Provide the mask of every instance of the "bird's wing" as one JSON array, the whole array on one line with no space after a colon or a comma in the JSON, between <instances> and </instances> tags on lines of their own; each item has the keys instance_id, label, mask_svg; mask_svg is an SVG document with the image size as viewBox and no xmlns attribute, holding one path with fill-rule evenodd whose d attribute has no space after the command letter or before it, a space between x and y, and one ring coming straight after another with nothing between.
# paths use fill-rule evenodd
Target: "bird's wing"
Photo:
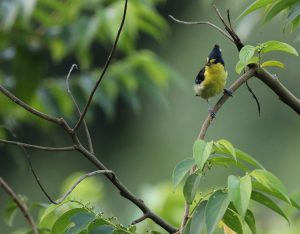
<instances>
[{"instance_id":1,"label":"bird's wing","mask_svg":"<svg viewBox=\"0 0 300 234\"><path fill-rule=\"evenodd\" d=\"M195 79L195 84L200 84L204 79L204 77L205 67L203 67L200 71Z\"/></svg>"}]
</instances>

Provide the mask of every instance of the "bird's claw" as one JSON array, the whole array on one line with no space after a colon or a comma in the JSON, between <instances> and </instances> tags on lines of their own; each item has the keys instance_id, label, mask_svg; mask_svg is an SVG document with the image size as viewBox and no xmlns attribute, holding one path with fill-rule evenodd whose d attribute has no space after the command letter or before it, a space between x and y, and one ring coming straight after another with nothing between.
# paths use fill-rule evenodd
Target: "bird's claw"
<instances>
[{"instance_id":1,"label":"bird's claw","mask_svg":"<svg viewBox=\"0 0 300 234\"><path fill-rule=\"evenodd\" d=\"M212 110L214 109L210 109L208 110L212 119L216 118L216 113Z\"/></svg>"},{"instance_id":2,"label":"bird's claw","mask_svg":"<svg viewBox=\"0 0 300 234\"><path fill-rule=\"evenodd\" d=\"M229 95L227 96L231 96L232 98L233 94L233 91L231 89L227 89L225 88L223 93Z\"/></svg>"}]
</instances>

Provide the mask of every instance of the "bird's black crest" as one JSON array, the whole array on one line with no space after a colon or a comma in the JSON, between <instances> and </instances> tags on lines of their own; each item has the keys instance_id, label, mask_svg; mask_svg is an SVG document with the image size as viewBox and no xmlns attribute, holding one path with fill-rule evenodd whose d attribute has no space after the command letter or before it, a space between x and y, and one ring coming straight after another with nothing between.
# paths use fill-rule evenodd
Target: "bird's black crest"
<instances>
[{"instance_id":1,"label":"bird's black crest","mask_svg":"<svg viewBox=\"0 0 300 234\"><path fill-rule=\"evenodd\" d=\"M224 65L224 61L222 57L221 52L220 46L216 44L211 52L208 57L208 61L212 60L210 59L214 59L216 60L212 63L220 63Z\"/></svg>"}]
</instances>

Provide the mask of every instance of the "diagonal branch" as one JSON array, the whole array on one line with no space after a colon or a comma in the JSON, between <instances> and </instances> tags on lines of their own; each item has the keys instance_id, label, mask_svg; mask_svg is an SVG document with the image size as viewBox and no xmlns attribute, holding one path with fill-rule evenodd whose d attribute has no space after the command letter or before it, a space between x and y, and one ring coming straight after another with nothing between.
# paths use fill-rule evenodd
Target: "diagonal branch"
<instances>
[{"instance_id":1,"label":"diagonal branch","mask_svg":"<svg viewBox=\"0 0 300 234\"><path fill-rule=\"evenodd\" d=\"M38 117L45 120L56 124L62 127L68 132L72 132L72 129L71 129L63 118L60 118L54 117L44 113L37 110L18 98L13 94L1 85L0 86L0 92L1 92L11 100L18 105L29 112Z\"/></svg>"},{"instance_id":2,"label":"diagonal branch","mask_svg":"<svg viewBox=\"0 0 300 234\"><path fill-rule=\"evenodd\" d=\"M234 92L243 84L249 79L254 76L255 76L256 72L256 70L257 69L254 68L250 69L240 77L231 85L229 89L233 92ZM209 114L203 123L200 131L198 135L198 139L204 139L206 133L213 119L211 116L211 114ZM227 94L223 94L222 96L214 106L212 111L216 114L228 99L230 96Z\"/></svg>"},{"instance_id":3,"label":"diagonal branch","mask_svg":"<svg viewBox=\"0 0 300 234\"><path fill-rule=\"evenodd\" d=\"M39 233L36 225L30 213L29 212L27 207L26 204L22 203L16 194L12 189L4 180L1 176L0 178L0 185L4 190L14 201L17 205L31 227L32 231L34 234L38 234Z\"/></svg>"},{"instance_id":4,"label":"diagonal branch","mask_svg":"<svg viewBox=\"0 0 300 234\"><path fill-rule=\"evenodd\" d=\"M283 85L276 76L273 75L266 70L262 68L258 69L256 75L258 79L259 79L269 87L272 91L278 95L279 99L291 108L297 113L300 115L300 100Z\"/></svg>"},{"instance_id":5,"label":"diagonal branch","mask_svg":"<svg viewBox=\"0 0 300 234\"><path fill-rule=\"evenodd\" d=\"M81 115L78 121L75 126L74 125L73 131L75 131L78 129L84 118L90 105L93 98L94 94L102 80L111 62L112 58L115 53L119 38L121 34L125 21L127 10L127 6L128 0L125 0L125 2L123 14L121 22L115 39L113 46L107 59L105 65L101 74L98 80L94 86L91 92L87 102Z\"/></svg>"}]
</instances>

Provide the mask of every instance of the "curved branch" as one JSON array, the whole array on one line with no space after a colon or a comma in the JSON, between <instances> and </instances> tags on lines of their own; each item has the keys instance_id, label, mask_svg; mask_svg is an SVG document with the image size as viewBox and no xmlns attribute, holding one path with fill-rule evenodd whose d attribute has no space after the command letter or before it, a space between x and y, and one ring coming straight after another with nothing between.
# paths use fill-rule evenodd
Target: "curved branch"
<instances>
[{"instance_id":1,"label":"curved branch","mask_svg":"<svg viewBox=\"0 0 300 234\"><path fill-rule=\"evenodd\" d=\"M23 215L24 216L31 227L34 234L38 234L39 233L36 225L30 213L29 212L27 207L25 203L24 205L20 200L16 194L12 189L4 180L1 176L0 178L0 185L4 190L14 201L19 208Z\"/></svg>"},{"instance_id":2,"label":"curved branch","mask_svg":"<svg viewBox=\"0 0 300 234\"><path fill-rule=\"evenodd\" d=\"M91 92L87 102L78 121L75 126L74 125L73 131L76 131L82 122L85 116L93 98L94 94L102 80L111 62L112 58L115 53L119 38L121 34L125 21L127 10L127 6L128 0L125 0L125 2L123 14L121 22L115 39L113 46L107 59L105 65L101 74L99 78L93 88Z\"/></svg>"},{"instance_id":3,"label":"curved branch","mask_svg":"<svg viewBox=\"0 0 300 234\"><path fill-rule=\"evenodd\" d=\"M251 68L244 74L240 77L230 86L230 90L233 92L234 92L245 82L256 74L256 68ZM206 133L208 128L213 120L214 119L210 116L212 115L210 113L205 120L198 135L198 139L204 139ZM219 110L227 100L229 98L228 94L223 94L223 95L214 106L212 111L216 114Z\"/></svg>"},{"instance_id":4,"label":"curved branch","mask_svg":"<svg viewBox=\"0 0 300 234\"><path fill-rule=\"evenodd\" d=\"M12 141L8 140L0 139L0 144L7 144L21 146L27 148L40 150L47 151L71 151L76 149L76 147L75 146L59 147L48 147L44 146L36 145L29 144L16 141Z\"/></svg>"},{"instance_id":5,"label":"curved branch","mask_svg":"<svg viewBox=\"0 0 300 234\"><path fill-rule=\"evenodd\" d=\"M216 25L208 21L201 21L193 22L183 21L178 19L171 15L168 16L174 21L181 24L192 25L196 25L200 24L204 25L208 25L212 27L220 32L230 40L234 43L234 41L229 34L226 33L226 32Z\"/></svg>"},{"instance_id":6,"label":"curved branch","mask_svg":"<svg viewBox=\"0 0 300 234\"><path fill-rule=\"evenodd\" d=\"M300 100L294 95L279 81L277 77L273 75L266 70L262 68L258 69L257 68L256 77L259 79L269 87L272 91L278 95L280 100L293 109L296 113L300 114Z\"/></svg>"},{"instance_id":7,"label":"curved branch","mask_svg":"<svg viewBox=\"0 0 300 234\"><path fill-rule=\"evenodd\" d=\"M85 179L92 176L99 174L109 174L114 175L114 172L110 170L99 170L89 173L86 174L80 177L73 185L61 198L56 200L57 201L50 201L53 203L57 205L63 202L70 193Z\"/></svg>"}]
</instances>

